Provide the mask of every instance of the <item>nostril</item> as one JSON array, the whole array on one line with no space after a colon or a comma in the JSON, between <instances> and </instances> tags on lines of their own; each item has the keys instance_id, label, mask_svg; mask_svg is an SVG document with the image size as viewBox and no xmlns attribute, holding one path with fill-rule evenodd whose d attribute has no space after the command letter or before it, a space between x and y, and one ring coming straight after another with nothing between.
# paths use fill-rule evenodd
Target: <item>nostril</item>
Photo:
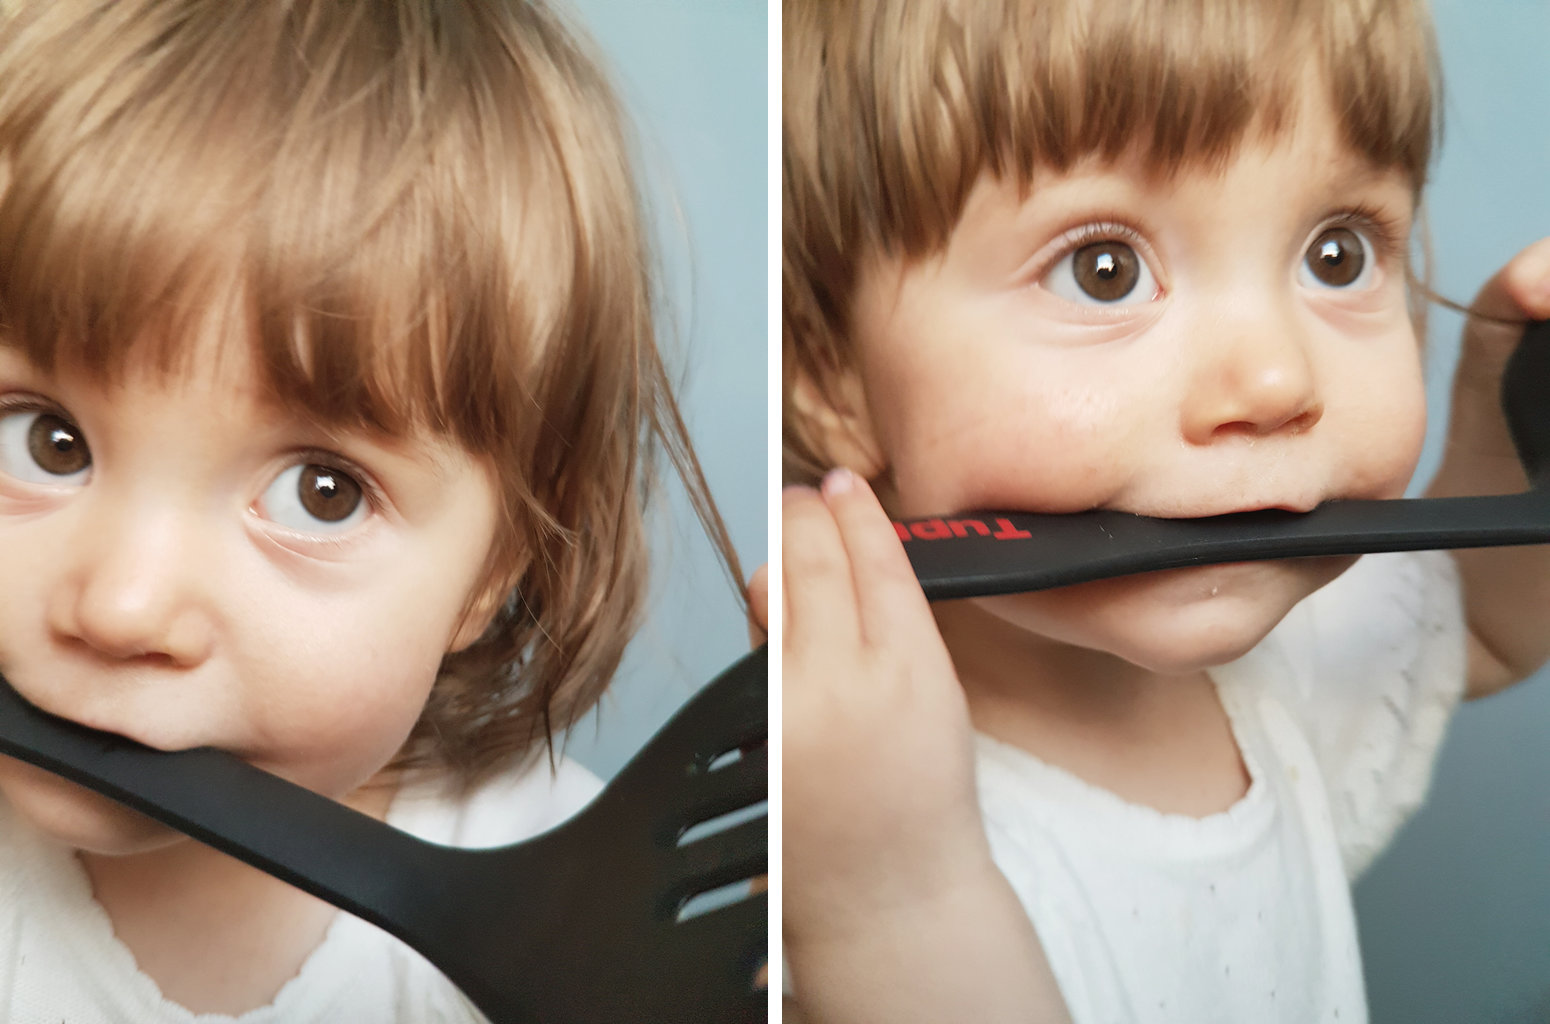
<instances>
[{"instance_id":1,"label":"nostril","mask_svg":"<svg viewBox=\"0 0 1550 1024\"><path fill-rule=\"evenodd\" d=\"M96 657L122 664L138 664L148 667L169 668L178 666L178 660L170 653L137 645L132 646L125 644L109 645L98 639L91 639L76 635L60 635L60 641L68 647Z\"/></svg>"},{"instance_id":2,"label":"nostril","mask_svg":"<svg viewBox=\"0 0 1550 1024\"><path fill-rule=\"evenodd\" d=\"M1296 414L1280 420L1236 420L1219 424L1212 431L1212 439L1223 439L1236 436L1254 439L1280 434L1295 436L1306 432L1314 427L1322 418L1322 405L1307 407Z\"/></svg>"},{"instance_id":3,"label":"nostril","mask_svg":"<svg viewBox=\"0 0 1550 1024\"><path fill-rule=\"evenodd\" d=\"M1291 434L1300 434L1309 430L1321 420L1323 410L1321 405L1316 405L1305 410L1287 421L1280 429Z\"/></svg>"},{"instance_id":4,"label":"nostril","mask_svg":"<svg viewBox=\"0 0 1550 1024\"><path fill-rule=\"evenodd\" d=\"M177 661L171 654L153 651L139 654L124 660L131 661L145 666L159 668L172 668L177 667Z\"/></svg>"}]
</instances>

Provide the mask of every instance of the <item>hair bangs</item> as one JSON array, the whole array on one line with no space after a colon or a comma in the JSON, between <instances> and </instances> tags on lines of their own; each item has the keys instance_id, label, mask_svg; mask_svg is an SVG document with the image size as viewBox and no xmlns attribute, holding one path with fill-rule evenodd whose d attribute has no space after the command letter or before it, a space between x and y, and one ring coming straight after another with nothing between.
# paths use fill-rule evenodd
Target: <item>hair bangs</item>
<instances>
[{"instance_id":1,"label":"hair bangs","mask_svg":"<svg viewBox=\"0 0 1550 1024\"><path fill-rule=\"evenodd\" d=\"M192 3L151 6L131 20L104 3L90 20L55 28L48 13L15 19L0 46L0 294L0 320L10 344L45 369L62 362L101 378L118 378L130 367L178 372L201 339L217 331L223 347L244 345L273 396L325 423L396 434L421 426L481 452L512 431L510 412L537 399L509 392L542 373L541 359L573 325L565 321L589 275L578 262L581 203L555 203L588 175L550 132L555 86L529 76L479 20L479 5L448 6L434 27L403 24L421 10L412 5L230 4L234 18L194 17ZM37 48L52 30L47 59L65 64L35 89L6 48Z\"/></svg>"},{"instance_id":2,"label":"hair bangs","mask_svg":"<svg viewBox=\"0 0 1550 1024\"><path fill-rule=\"evenodd\" d=\"M1189 166L1217 166L1251 138L1272 137L1293 124L1306 82L1321 81L1346 143L1377 166L1402 168L1419 192L1431 151L1433 130L1433 49L1426 14L1411 2L1308 3L1297 0L1178 0L1169 3L1074 0L896 3L889 0L855 0L832 4L795 4L788 14L787 137L798 182L823 183L815 192L853 204L814 221L833 227L850 224L872 243L916 257L944 244L974 183L983 172L1028 182L1039 168L1062 170L1087 157L1110 161L1132 155L1163 176Z\"/></svg>"}]
</instances>

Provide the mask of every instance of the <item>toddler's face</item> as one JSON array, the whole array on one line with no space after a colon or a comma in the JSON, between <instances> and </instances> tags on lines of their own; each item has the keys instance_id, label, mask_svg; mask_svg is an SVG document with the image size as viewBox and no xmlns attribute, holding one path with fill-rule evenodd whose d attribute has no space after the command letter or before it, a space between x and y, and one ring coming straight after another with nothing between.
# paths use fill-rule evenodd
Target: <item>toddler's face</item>
<instances>
[{"instance_id":1,"label":"toddler's face","mask_svg":"<svg viewBox=\"0 0 1550 1024\"><path fill-rule=\"evenodd\" d=\"M480 579L495 527L494 483L484 466L456 446L427 436L392 441L363 434L328 432L265 401L246 358L217 359L215 342L201 339L192 372L165 381L134 373L123 387L99 388L67 372L45 374L0 345L0 643L0 669L23 695L45 710L167 750L212 745L332 797L349 795L390 761L418 718L445 651L471 640L478 622L458 628L464 603ZM167 841L171 834L100 797L0 756L0 795L60 841L95 852L129 852Z\"/></svg>"},{"instance_id":2,"label":"toddler's face","mask_svg":"<svg viewBox=\"0 0 1550 1024\"><path fill-rule=\"evenodd\" d=\"M1412 192L1402 173L1377 171L1343 147L1323 106L1307 103L1293 130L1270 142L1249 141L1218 170L1187 169L1168 181L1146 174L1140 162L1086 163L1066 173L1041 173L1026 196L1001 180L978 183L944 253L923 263L880 262L864 274L855 309L862 460L890 473L892 511L907 518L988 508L1064 513L1104 507L1163 517L1193 517L1264 508L1307 510L1328 499L1399 497L1413 470L1424 432L1424 396L1418 346L1407 312L1403 260L1411 224ZM1349 561L1321 559L1187 569L981 603L1002 619L1054 639L1110 652L1159 671L1185 671L1230 659L1254 643L1296 602L1343 570Z\"/></svg>"}]
</instances>

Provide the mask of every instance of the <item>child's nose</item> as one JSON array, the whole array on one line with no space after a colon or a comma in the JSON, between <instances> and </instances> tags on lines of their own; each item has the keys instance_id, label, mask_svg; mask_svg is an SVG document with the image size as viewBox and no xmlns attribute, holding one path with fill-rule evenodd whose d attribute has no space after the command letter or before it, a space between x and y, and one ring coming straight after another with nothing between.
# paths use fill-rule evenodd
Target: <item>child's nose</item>
<instances>
[{"instance_id":1,"label":"child's nose","mask_svg":"<svg viewBox=\"0 0 1550 1024\"><path fill-rule=\"evenodd\" d=\"M1322 418L1323 408L1308 342L1294 327L1261 319L1252 324L1219 325L1215 336L1199 346L1183 411L1183 433L1188 443L1207 444L1236 435L1256 438L1269 435L1299 433L1310 429Z\"/></svg>"},{"instance_id":2,"label":"child's nose","mask_svg":"<svg viewBox=\"0 0 1550 1024\"><path fill-rule=\"evenodd\" d=\"M79 537L59 586L51 594L48 612L50 626L58 636L79 642L112 660L148 659L189 668L209 657L213 632L203 599L206 583L185 531L175 517L158 517L123 508L104 517L95 517Z\"/></svg>"}]
</instances>

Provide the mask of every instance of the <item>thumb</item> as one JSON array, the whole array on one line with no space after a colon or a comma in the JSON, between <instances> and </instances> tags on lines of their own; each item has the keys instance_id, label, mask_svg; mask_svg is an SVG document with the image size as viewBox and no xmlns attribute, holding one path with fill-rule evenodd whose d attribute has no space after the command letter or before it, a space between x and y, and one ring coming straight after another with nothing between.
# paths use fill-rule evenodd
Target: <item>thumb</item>
<instances>
[{"instance_id":1,"label":"thumb","mask_svg":"<svg viewBox=\"0 0 1550 1024\"><path fill-rule=\"evenodd\" d=\"M1460 375L1479 379L1481 383L1494 388L1509 357L1522 335L1525 322L1550 318L1550 238L1544 238L1523 249L1484 285L1469 307L1471 314L1465 324Z\"/></svg>"}]
</instances>

